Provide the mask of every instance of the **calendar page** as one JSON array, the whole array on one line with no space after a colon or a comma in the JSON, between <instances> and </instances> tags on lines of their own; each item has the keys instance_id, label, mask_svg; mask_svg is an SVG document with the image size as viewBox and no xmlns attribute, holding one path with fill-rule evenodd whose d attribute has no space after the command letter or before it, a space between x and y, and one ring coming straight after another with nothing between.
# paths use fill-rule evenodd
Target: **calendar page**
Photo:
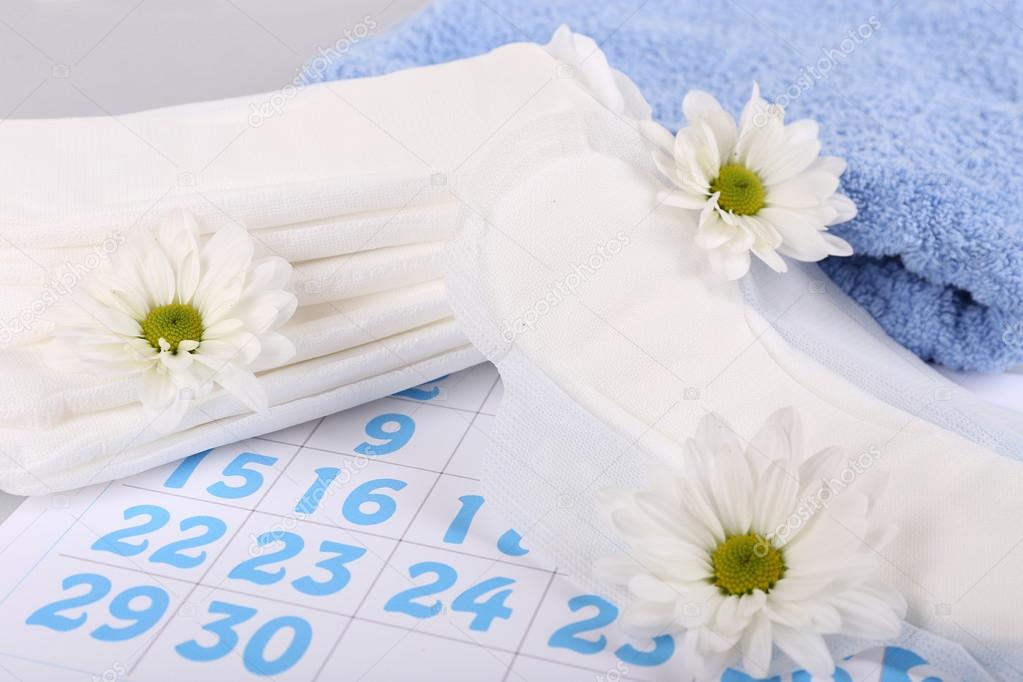
<instances>
[{"instance_id":1,"label":"calendar page","mask_svg":"<svg viewBox=\"0 0 1023 682\"><path fill-rule=\"evenodd\" d=\"M0 527L0 682L23 680L314 680L554 680L677 680L682 649L670 635L644 640L628 638L618 624L619 608L600 597L579 590L568 577L530 550L529 539L504 525L479 493L479 467L502 391L494 367L481 365L382 400L260 438L194 454L183 461L118 482L28 501ZM895 682L941 678L940 672L910 650L890 648L870 651L843 663L835 680ZM729 671L723 680L741 682L751 678ZM809 682L806 672L785 679Z\"/></svg>"}]
</instances>

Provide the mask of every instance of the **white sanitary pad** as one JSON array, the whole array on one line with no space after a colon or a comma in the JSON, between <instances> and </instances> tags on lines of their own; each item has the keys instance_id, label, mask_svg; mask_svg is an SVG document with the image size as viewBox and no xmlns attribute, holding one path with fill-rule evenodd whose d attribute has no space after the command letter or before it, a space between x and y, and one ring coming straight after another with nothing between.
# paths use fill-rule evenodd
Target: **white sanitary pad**
<instances>
[{"instance_id":1,"label":"white sanitary pad","mask_svg":"<svg viewBox=\"0 0 1023 682\"><path fill-rule=\"evenodd\" d=\"M593 562L622 549L600 518L594 492L604 487L642 488L650 453L678 452L706 413L718 412L747 440L776 409L792 405L803 418L810 452L839 444L852 456L878 451L890 485L876 513L901 527L900 536L884 550L883 577L907 596L910 606L906 634L937 663L976 677L971 655L1001 679L1023 665L1018 646L1023 628L1023 594L1014 586L1023 567L1018 528L1023 514L1023 469L1013 456L1023 452L1019 425L992 409L972 405L941 377L897 348L842 300L827 293L826 280L813 265L779 276L760 268L744 285L724 281L710 272L703 252L693 245L694 226L681 212L659 204L647 146L629 123L594 107L541 120L508 134L467 172L467 194L475 201L457 237L450 243L447 284L454 309L471 340L500 370L506 391L494 441L484 461L484 489L525 533L575 578L626 603L628 598L592 577ZM866 642L834 642L835 651L850 653Z\"/></svg>"}]
</instances>

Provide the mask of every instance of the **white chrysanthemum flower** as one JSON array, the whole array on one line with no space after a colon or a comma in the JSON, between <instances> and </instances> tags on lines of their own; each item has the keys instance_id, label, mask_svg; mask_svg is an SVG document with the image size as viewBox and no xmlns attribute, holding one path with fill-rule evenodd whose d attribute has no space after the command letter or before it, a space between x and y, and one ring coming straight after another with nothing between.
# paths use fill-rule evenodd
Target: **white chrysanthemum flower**
<instances>
[{"instance_id":1,"label":"white chrysanthemum flower","mask_svg":"<svg viewBox=\"0 0 1023 682\"><path fill-rule=\"evenodd\" d=\"M282 364L295 353L293 343L274 330L290 318L298 305L295 295L283 289L291 276L291 265L279 257L254 259L254 243L246 230L233 225L222 227L201 245L197 224L191 214L180 210L155 229L136 231L112 258L107 269L89 275L81 289L61 310L50 356L62 368L108 376L138 375L140 400L151 413L154 427L167 432L176 426L191 404L219 385L253 410L267 409L267 398L253 371Z\"/></svg>"},{"instance_id":2,"label":"white chrysanthemum flower","mask_svg":"<svg viewBox=\"0 0 1023 682\"><path fill-rule=\"evenodd\" d=\"M729 279L739 279L750 269L750 251L778 273L788 269L780 254L802 261L819 261L830 255L849 256L853 250L846 241L827 232L827 227L853 219L857 209L851 200L836 191L846 164L841 158L819 155L818 124L808 118L784 125L784 109L761 98L757 84L743 111L738 125L713 96L701 91L690 91L683 100L683 112L689 124L673 138L668 131L652 121L640 122L640 130L660 148L653 153L656 165L675 187L658 195L666 205L700 212L695 243L708 252L713 266Z\"/></svg>"},{"instance_id":3,"label":"white chrysanthemum flower","mask_svg":"<svg viewBox=\"0 0 1023 682\"><path fill-rule=\"evenodd\" d=\"M876 463L847 462L842 449L830 447L803 460L798 421L791 409L774 413L748 447L743 447L730 429L715 415L703 419L695 436L675 459L659 461L649 473L650 489L642 491L602 490L601 505L616 530L629 546L628 554L599 561L596 576L627 588L635 600L624 613L626 626L639 635L681 633L687 679L716 679L726 667L741 662L747 673L757 677L768 675L775 646L818 679L830 679L836 667L823 635L842 635L867 639L889 639L898 635L907 605L901 594L880 581L878 552L891 538L895 529L871 519L871 508L884 474L869 471Z\"/></svg>"}]
</instances>

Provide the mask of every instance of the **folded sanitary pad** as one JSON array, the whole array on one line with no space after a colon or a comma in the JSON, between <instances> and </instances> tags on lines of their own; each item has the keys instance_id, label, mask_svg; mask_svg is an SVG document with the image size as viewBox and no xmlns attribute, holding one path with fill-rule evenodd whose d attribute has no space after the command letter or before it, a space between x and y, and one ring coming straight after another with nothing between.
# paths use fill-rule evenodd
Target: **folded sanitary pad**
<instances>
[{"instance_id":1,"label":"folded sanitary pad","mask_svg":"<svg viewBox=\"0 0 1023 682\"><path fill-rule=\"evenodd\" d=\"M404 25L383 36L358 43L339 60L315 72L318 80L379 73L476 54L511 40L545 40L562 22L597 39L611 63L634 79L652 105L657 119L674 128L680 126L679 94L695 87L715 94L731 110L737 110L756 79L767 99L785 106L791 120L810 116L821 124L823 147L848 161L843 190L859 206L858 218L835 229L860 255L850 259L828 259L823 267L836 283L867 309L891 336L923 358L955 368L997 371L1023 362L1023 172L1023 76L1009 65L1023 63L1023 8L1017 3L956 4L933 0L911 3L849 3L804 0L766 7L754 2L734 2L722 7L674 0L598 3L558 0L497 1L439 0Z\"/></svg>"}]
</instances>

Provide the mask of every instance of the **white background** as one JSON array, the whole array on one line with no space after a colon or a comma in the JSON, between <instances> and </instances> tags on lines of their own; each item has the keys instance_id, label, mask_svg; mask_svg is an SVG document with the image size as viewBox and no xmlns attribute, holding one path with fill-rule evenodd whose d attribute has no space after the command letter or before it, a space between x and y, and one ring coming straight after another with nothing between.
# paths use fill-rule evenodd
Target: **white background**
<instances>
[{"instance_id":1,"label":"white background","mask_svg":"<svg viewBox=\"0 0 1023 682\"><path fill-rule=\"evenodd\" d=\"M349 30L371 16L378 34L423 5L426 0L3 0L0 4L0 118L18 118L119 114L141 109L276 90L291 82L302 65L317 55L319 48L329 49Z\"/></svg>"}]
</instances>

